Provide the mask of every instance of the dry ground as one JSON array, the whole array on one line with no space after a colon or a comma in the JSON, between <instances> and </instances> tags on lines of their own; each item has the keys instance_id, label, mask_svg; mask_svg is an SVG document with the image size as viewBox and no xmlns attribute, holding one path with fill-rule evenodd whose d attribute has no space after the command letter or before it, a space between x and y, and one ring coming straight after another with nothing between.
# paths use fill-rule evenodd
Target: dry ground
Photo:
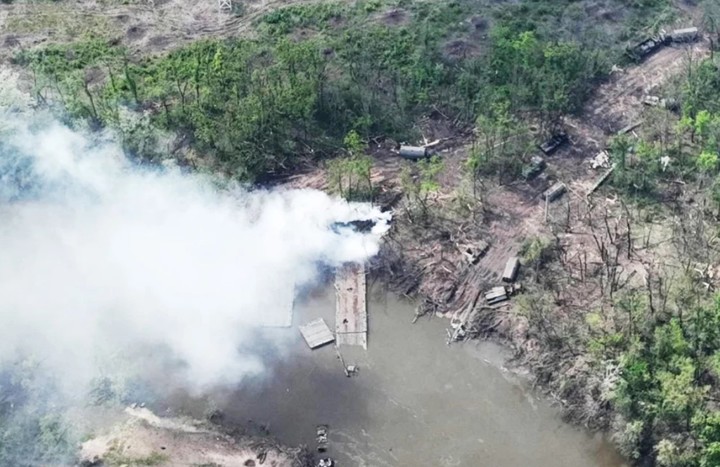
<instances>
[{"instance_id":1,"label":"dry ground","mask_svg":"<svg viewBox=\"0 0 720 467\"><path fill-rule=\"evenodd\" d=\"M296 467L302 465L298 459L299 452L295 450L284 450L267 441L258 441L247 439L238 441L207 426L190 420L162 418L143 408L127 408L125 422L116 424L109 432L100 434L82 444L80 458L88 463L99 462L109 466L130 465L148 465L169 466L188 465L247 466Z\"/></svg>"},{"instance_id":2,"label":"dry ground","mask_svg":"<svg viewBox=\"0 0 720 467\"><path fill-rule=\"evenodd\" d=\"M533 320L550 320L558 334L575 341L588 332L590 322L608 331L622 325L612 307L621 290L650 288L668 295L667 284L688 265L675 240L678 220L664 215L645 219L646 212L625 205L606 188L588 196L588 191L605 169L591 169L591 160L618 130L647 116L648 110L641 102L643 95L656 93L659 87L684 70L689 56L696 60L709 53L706 41L689 46L663 48L640 64L615 73L595 93L579 116L566 119L570 142L549 158L544 174L531 182L500 185L492 180L484 180L480 207L469 196L459 171L469 151L467 139L459 138L443 154L447 172L441 178L443 185L428 225L413 225L398 211L396 225L389 235L380 268L401 291L414 292L425 298L424 311L439 312L450 319L455 328L464 323L470 335L499 335L516 349L521 360L566 410L568 418L595 428L607 429L610 418L607 407L587 391L573 391L573 384L601 392L611 386L617 370L609 366L604 379L591 371L587 361L578 355L545 352L548 343L537 341L529 331ZM521 299L524 306L486 308L482 293L498 285L508 257L518 255L525 241L542 237L554 244L559 258L539 276L523 266L520 280L539 280L542 293L536 291ZM548 207L547 220L541 193L558 179L569 187L569 192ZM486 254L474 265L467 264L457 245L477 245L481 240L491 244ZM392 180L402 162L396 155L393 164L381 158L374 178ZM522 311L537 306L533 318ZM656 297L656 306L664 307L664 299ZM397 189L397 183L390 181L388 190ZM556 376L562 374L563 383Z\"/></svg>"},{"instance_id":3,"label":"dry ground","mask_svg":"<svg viewBox=\"0 0 720 467\"><path fill-rule=\"evenodd\" d=\"M252 34L252 23L266 13L281 6L308 2L304 0L233 0L242 13L237 14L227 11L220 11L217 0L132 0L128 1L108 0L65 0L55 3L43 3L24 0L9 5L0 3L0 58L7 58L18 49L74 40L83 35L95 35L114 40L127 46L133 53L143 55L161 53L199 39L229 37Z\"/></svg>"}]
</instances>

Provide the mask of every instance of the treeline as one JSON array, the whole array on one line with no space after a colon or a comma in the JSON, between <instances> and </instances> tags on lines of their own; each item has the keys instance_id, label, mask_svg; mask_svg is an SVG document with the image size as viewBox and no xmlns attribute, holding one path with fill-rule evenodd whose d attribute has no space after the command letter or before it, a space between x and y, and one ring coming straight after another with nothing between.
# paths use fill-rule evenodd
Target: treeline
<instances>
[{"instance_id":1,"label":"treeline","mask_svg":"<svg viewBox=\"0 0 720 467\"><path fill-rule=\"evenodd\" d=\"M332 4L290 7L270 13L259 23L260 39L211 40L195 43L161 57L134 59L127 50L97 39L20 53L15 60L33 70L37 95L41 101L60 101L73 117L85 117L96 125L120 128L129 151L144 157L153 157L147 139L150 133L122 124L126 108L147 113L151 127L184 133L200 153L212 155L239 178L251 181L294 166L300 156L332 154L351 130L366 138L382 135L400 139L413 137L413 126L420 114L436 109L456 121L472 122L477 115L500 105L513 115L553 122L580 106L596 78L603 76L609 62L605 51L583 49L579 44L542 38L536 33L498 24L483 41L483 49L462 57L448 55L443 47L453 30L471 16L468 6L457 2L419 3L404 11L401 23L389 25L372 15L380 15L380 3L351 8ZM313 32L296 38L298 30Z\"/></svg>"},{"instance_id":2,"label":"treeline","mask_svg":"<svg viewBox=\"0 0 720 467\"><path fill-rule=\"evenodd\" d=\"M660 107L648 109L640 138L620 137L613 142L611 151L616 167L612 180L615 188L655 209L663 208L674 219L671 239L677 251L680 275L676 277L648 277L646 293L628 293L617 304L618 312L627 317L627 325L621 334L598 337L596 348L602 360L620 362L619 382L611 400L624 421L619 427L617 439L627 455L644 463L666 467L707 467L720 465L720 295L708 293L713 281L712 269L719 258L716 252L717 218L720 208L720 71L713 57L688 64L685 74L664 90L663 98L674 104L672 110Z\"/></svg>"},{"instance_id":3,"label":"treeline","mask_svg":"<svg viewBox=\"0 0 720 467\"><path fill-rule=\"evenodd\" d=\"M520 310L528 320L532 335L542 344L544 354L532 363L543 382L550 382L561 400L570 400L570 416L589 425L609 429L622 452L637 465L669 467L708 467L720 465L720 295L717 291L718 270L718 217L720 210L720 72L716 59L705 58L688 64L682 76L662 89L661 96L670 105L647 108L637 137L624 135L613 140L609 151L616 166L610 180L616 203L592 201L573 209L590 240L582 254L576 254L561 237L576 228L571 222L571 207L553 220L553 236L527 245L524 259L530 277L538 283L538 292L522 298ZM594 257L595 266L589 265L587 257Z\"/></svg>"},{"instance_id":4,"label":"treeline","mask_svg":"<svg viewBox=\"0 0 720 467\"><path fill-rule=\"evenodd\" d=\"M619 358L621 379L613 398L616 409L625 417L626 422L618 437L622 447L631 458L645 462L655 462L662 467L710 467L720 465L720 409L718 405L720 373L720 295L708 304L696 304L686 310L678 309L671 313L663 311L654 317L647 302L640 298L633 303L625 304L624 308L631 316L630 326L624 339L626 349Z\"/></svg>"},{"instance_id":5,"label":"treeline","mask_svg":"<svg viewBox=\"0 0 720 467\"><path fill-rule=\"evenodd\" d=\"M93 428L93 423L86 423L85 417L89 414L108 416L109 413L119 413L130 404L138 400L153 401L156 393L137 378L119 371L111 376L96 376L85 384L66 385L52 369L30 358L12 360L4 360L0 366L0 466L17 467L34 467L42 465L65 466L80 465L79 446L94 434L85 431ZM149 465L117 457L117 461L109 465Z\"/></svg>"},{"instance_id":6,"label":"treeline","mask_svg":"<svg viewBox=\"0 0 720 467\"><path fill-rule=\"evenodd\" d=\"M59 394L59 388L39 369L38 365L28 361L5 363L0 371L0 466L27 466L57 464L69 465L75 462L78 437L64 417L65 405Z\"/></svg>"}]
</instances>

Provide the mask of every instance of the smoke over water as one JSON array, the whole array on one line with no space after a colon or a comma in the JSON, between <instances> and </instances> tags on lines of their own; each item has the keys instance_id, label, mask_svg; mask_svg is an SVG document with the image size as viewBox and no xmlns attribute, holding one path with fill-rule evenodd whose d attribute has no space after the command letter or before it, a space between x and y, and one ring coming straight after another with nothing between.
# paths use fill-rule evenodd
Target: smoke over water
<instances>
[{"instance_id":1,"label":"smoke over water","mask_svg":"<svg viewBox=\"0 0 720 467\"><path fill-rule=\"evenodd\" d=\"M240 381L245 375L263 372L263 358L252 350L255 331L260 326L286 324L295 289L312 284L321 265L336 265L349 261L362 261L378 253L380 231L364 234L345 228L332 228L335 223L361 219L387 220L382 213L366 204L347 203L316 191L218 189L210 178L169 170L141 169L127 160L117 145L73 131L56 123L38 125L13 124L0 141L0 359L7 360L18 354L34 356L75 384L94 376L99 358L129 349L156 349L180 364L185 382L197 388Z\"/></svg>"}]
</instances>

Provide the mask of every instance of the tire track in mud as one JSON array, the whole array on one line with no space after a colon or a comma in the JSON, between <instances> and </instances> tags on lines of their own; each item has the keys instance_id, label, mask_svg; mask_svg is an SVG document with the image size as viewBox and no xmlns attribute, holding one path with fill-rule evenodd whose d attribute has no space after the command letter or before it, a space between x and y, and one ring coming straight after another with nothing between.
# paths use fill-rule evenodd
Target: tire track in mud
<instances>
[{"instance_id":1,"label":"tire track in mud","mask_svg":"<svg viewBox=\"0 0 720 467\"><path fill-rule=\"evenodd\" d=\"M644 95L652 93L669 78L678 74L686 67L688 58L697 60L709 55L709 46L704 40L690 45L674 45L666 46L644 60L641 64L629 67L615 74L609 82L599 87L582 116L581 122L589 123L601 127L604 119L614 123L615 128L603 128L607 131L616 131L635 121L639 118L643 108L642 99Z\"/></svg>"},{"instance_id":2,"label":"tire track in mud","mask_svg":"<svg viewBox=\"0 0 720 467\"><path fill-rule=\"evenodd\" d=\"M589 162L617 130L640 118L643 110L642 98L644 94L653 92L669 78L681 72L688 56L699 58L708 54L707 43L700 42L689 46L663 48L641 63L615 73L609 80L598 87L580 116L566 118L571 143L563 147L547 160L550 179L544 182L536 181L532 185L496 186L486 194L487 204L494 211L489 214L490 221L481 226L456 224L454 235L471 244L480 240L486 240L490 245L484 256L474 265L467 265L459 251L445 241L414 238L404 239L403 247L408 260L423 272L419 292L431 300L456 319L466 316L470 304L479 303L478 294L498 284L508 258L518 255L525 240L547 232L549 228L545 222L545 206L540 195L547 186L556 180L564 182L569 188L565 197L571 208L578 203L585 203L585 194L602 172L591 169ZM397 180L404 162L396 155L381 153L376 155L372 181L378 186L397 191L401 189ZM316 168L308 173L294 177L288 185L295 187L327 188L327 182L322 169ZM467 154L466 142L445 153L446 167L462 167L460 160ZM447 186L443 186L444 197L451 197L459 182L458 176L447 177ZM455 283L449 302L444 300L451 288L450 283ZM551 212L558 209L557 202L549 205Z\"/></svg>"}]
</instances>

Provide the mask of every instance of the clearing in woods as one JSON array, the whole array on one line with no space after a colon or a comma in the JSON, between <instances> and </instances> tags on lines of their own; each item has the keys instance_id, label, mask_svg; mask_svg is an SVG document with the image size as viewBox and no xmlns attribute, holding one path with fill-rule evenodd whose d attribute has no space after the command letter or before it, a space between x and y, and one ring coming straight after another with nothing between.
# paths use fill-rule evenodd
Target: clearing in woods
<instances>
[{"instance_id":1,"label":"clearing in woods","mask_svg":"<svg viewBox=\"0 0 720 467\"><path fill-rule=\"evenodd\" d=\"M487 238L491 246L486 256L464 273L466 287L478 282L484 284L476 293L483 291L499 279L508 257L519 253L524 240L550 231L545 221L545 204L539 195L556 180L563 182L570 188L566 196L553 204L555 216L562 216L566 211L577 212L577 205L585 205L588 192L606 169L595 170L591 168L590 161L600 151L606 148L609 139L624 127L640 120L643 110L642 97L651 93L671 77L681 72L688 59L698 60L709 53L708 43L701 42L693 45L664 47L640 64L618 71L609 81L598 88L580 116L565 119L571 142L547 159L548 171L555 180L542 180L528 193L509 187L496 187L490 194L488 204L500 212L491 221ZM605 199L595 199L594 208L600 208ZM462 313L465 307L455 308Z\"/></svg>"},{"instance_id":2,"label":"clearing in woods","mask_svg":"<svg viewBox=\"0 0 720 467\"><path fill-rule=\"evenodd\" d=\"M568 194L553 204L553 212L560 206L569 211L575 210L571 204L585 203L587 193L603 172L591 169L590 160L607 145L608 140L626 125L639 120L643 110L642 97L652 93L669 78L681 72L689 59L698 60L709 54L709 45L703 41L696 44L664 47L638 65L616 71L610 79L598 88L580 116L566 118L570 142L547 159L548 167L546 171L554 180L541 177L529 184L522 182L509 185L487 184L484 203L489 211L483 217L490 221L478 229L475 219L442 220L448 224L438 229L448 234L418 235L391 230L389 243L400 247L406 263L414 265L412 275L407 284L407 292L416 289L430 300L434 310L448 312L454 320L465 322L482 292L497 284L508 257L518 255L524 241L548 231L545 221L545 205L540 196L555 180L563 181L569 188ZM446 166L441 191L437 196L440 202L450 200L462 179L463 163L470 149L469 133L457 133L449 137L443 129L428 125L426 139L446 138L439 150ZM402 167L407 164L386 145L379 143L373 147L372 181L382 193L401 191L399 180ZM286 182L289 187L328 189L325 169L315 167L292 177ZM474 265L467 265L457 244L474 245L486 240L491 245L485 255Z\"/></svg>"},{"instance_id":3,"label":"clearing in woods","mask_svg":"<svg viewBox=\"0 0 720 467\"><path fill-rule=\"evenodd\" d=\"M588 192L606 169L591 169L590 161L620 129L640 119L643 110L642 97L652 93L671 77L682 72L689 59L696 61L709 54L708 42L702 41L695 44L664 47L638 65L615 71L609 80L598 88L579 116L566 118L566 124L570 142L547 160L548 167L544 175L530 183L519 182L504 186L487 180L484 196L484 213L460 219L442 218L440 224L419 234L412 226L391 230L388 240L388 250L408 267L407 279L400 288L407 292L416 291L427 298L432 310L447 313L455 320L465 323L478 301L480 294L498 283L508 257L518 255L524 241L550 231L546 221L545 204L540 195L554 182L563 181L570 190L564 197L550 205L550 218L578 212L578 206L585 206ZM440 150L445 166L441 188L436 200L441 203L452 201L463 178L462 171L470 146L470 134L459 132L444 140ZM401 159L385 144L380 142L373 146L374 165L372 171L373 182L383 196L392 193L400 194L400 171L408 162ZM292 187L328 188L324 170L316 167L288 179L287 184ZM465 261L458 245L475 245L485 240L491 245L485 255L473 266ZM424 133L428 140L448 137L431 126ZM595 207L607 200L595 199ZM477 215L485 222L478 222Z\"/></svg>"}]
</instances>

